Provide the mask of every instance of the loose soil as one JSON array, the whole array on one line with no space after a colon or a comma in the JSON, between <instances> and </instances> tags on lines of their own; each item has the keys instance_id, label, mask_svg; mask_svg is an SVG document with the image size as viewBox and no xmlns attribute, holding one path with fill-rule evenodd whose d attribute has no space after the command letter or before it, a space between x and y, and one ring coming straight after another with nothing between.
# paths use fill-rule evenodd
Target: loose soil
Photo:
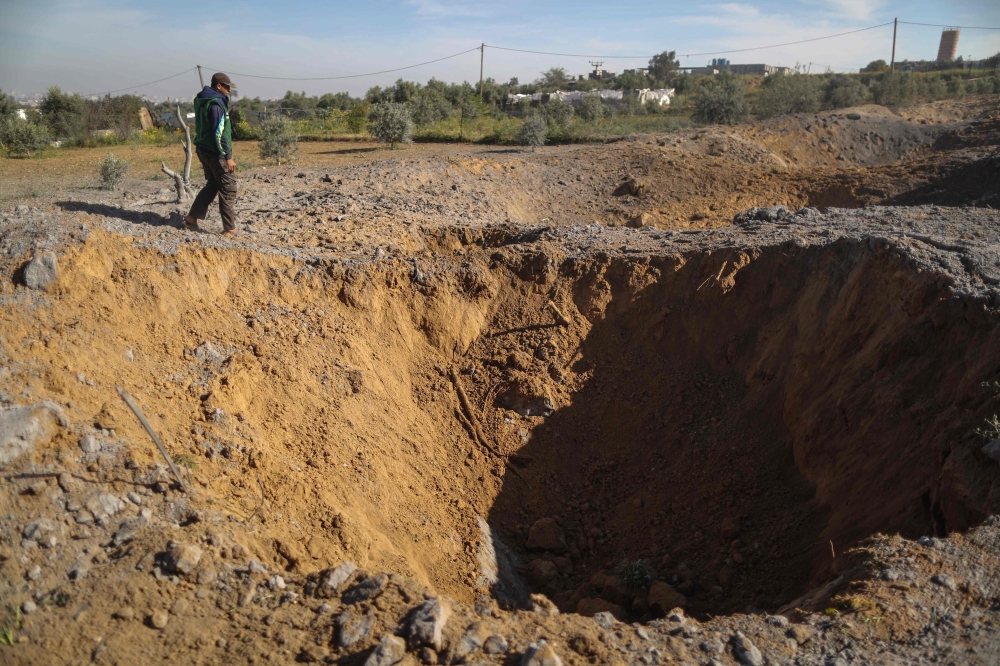
<instances>
[{"instance_id":1,"label":"loose soil","mask_svg":"<svg viewBox=\"0 0 1000 666\"><path fill-rule=\"evenodd\" d=\"M404 151L305 157L299 166L255 168L241 180L241 234L234 239L179 229L180 213L157 182L130 181L121 193L103 193L57 158L0 162L11 191L35 182L45 193L5 211L1 231L0 400L5 408L34 405L40 425L26 452L6 463L0 495L0 588L14 663L87 662L364 661L384 634L408 639L406 661L512 663L543 637L566 663L744 663L743 635L772 663L991 662L998 653L998 467L975 432L997 409L1000 214L983 205L998 132L989 99L898 114L872 107L594 146L553 147L532 153L484 147L419 145ZM440 642L421 640L414 608L435 597L453 609ZM115 389L130 391L184 474L183 489ZM45 252L57 253L59 277L40 291L23 287L26 261ZM331 586L330 573L345 560L361 568ZM811 207L820 196L854 198L824 212ZM508 645L484 653L484 639L496 633ZM879 178L892 185L877 193L860 191ZM177 553L200 552L190 567ZM144 147L143 165L161 154Z\"/></svg>"}]
</instances>

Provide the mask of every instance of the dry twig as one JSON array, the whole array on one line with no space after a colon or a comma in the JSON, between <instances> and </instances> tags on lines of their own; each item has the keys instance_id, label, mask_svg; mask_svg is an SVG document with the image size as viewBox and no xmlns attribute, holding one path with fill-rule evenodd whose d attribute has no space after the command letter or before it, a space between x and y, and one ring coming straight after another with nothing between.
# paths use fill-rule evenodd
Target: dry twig
<instances>
[{"instance_id":1,"label":"dry twig","mask_svg":"<svg viewBox=\"0 0 1000 666\"><path fill-rule=\"evenodd\" d=\"M116 387L119 394L135 415L160 451L178 482L182 491L187 492L187 488L181 475L168 453L141 410L130 394L120 386Z\"/></svg>"}]
</instances>

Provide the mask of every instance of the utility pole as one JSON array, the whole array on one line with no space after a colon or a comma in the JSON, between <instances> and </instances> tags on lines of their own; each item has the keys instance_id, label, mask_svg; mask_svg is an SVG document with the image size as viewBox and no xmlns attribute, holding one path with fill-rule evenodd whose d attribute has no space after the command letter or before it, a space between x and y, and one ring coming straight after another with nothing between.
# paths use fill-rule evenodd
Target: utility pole
<instances>
[{"instance_id":1,"label":"utility pole","mask_svg":"<svg viewBox=\"0 0 1000 666\"><path fill-rule=\"evenodd\" d=\"M204 88L204 83L202 73L202 69L200 65L197 65L197 69L200 83L202 88Z\"/></svg>"},{"instance_id":2,"label":"utility pole","mask_svg":"<svg viewBox=\"0 0 1000 666\"><path fill-rule=\"evenodd\" d=\"M894 67L896 46L896 42L898 23L898 18L894 18L894 28L892 50L891 60L890 67L890 75L894 74Z\"/></svg>"},{"instance_id":3,"label":"utility pole","mask_svg":"<svg viewBox=\"0 0 1000 666\"><path fill-rule=\"evenodd\" d=\"M484 87L483 80L484 62L484 58L485 44L481 42L481 57L480 80L480 96L481 102L483 101L484 91L483 93Z\"/></svg>"}]
</instances>

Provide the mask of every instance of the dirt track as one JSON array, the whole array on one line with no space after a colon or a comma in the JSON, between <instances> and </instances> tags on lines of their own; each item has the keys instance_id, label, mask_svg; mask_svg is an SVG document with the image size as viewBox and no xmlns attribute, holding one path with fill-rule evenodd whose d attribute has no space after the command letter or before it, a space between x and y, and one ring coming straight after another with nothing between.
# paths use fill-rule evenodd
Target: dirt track
<instances>
[{"instance_id":1,"label":"dirt track","mask_svg":"<svg viewBox=\"0 0 1000 666\"><path fill-rule=\"evenodd\" d=\"M773 661L907 663L937 659L989 664L997 652L995 525L958 537L998 511L997 469L974 432L996 409L996 310L1000 303L1000 215L987 208L907 207L759 212L731 220L750 205L815 203L807 186L836 181L854 196L878 177L893 185L877 200L984 203L994 122L961 106L939 125L908 123L873 109L722 131L715 129L594 147L560 147L532 153L460 146L324 168L258 169L245 179L240 205L246 230L234 240L177 230L178 216L153 183L131 182L125 195L53 193L47 204L7 211L0 239L4 265L0 394L5 406L39 404L34 448L6 465L2 598L39 606L16 631L15 662L176 660L199 663L323 659L358 662L386 631L408 636L415 623L406 615L428 595L445 594L458 602L433 659L473 661L512 661L543 635L567 663L735 662L738 628ZM119 384L134 394L176 460L190 469L188 494L173 486L166 465L114 390ZM565 610L652 623L648 629L544 611L484 614L483 595L526 605L529 586ZM329 570L345 560L391 574L371 596L324 587ZM791 140L795 126L806 136L834 141L849 168L822 162L808 175L795 162L811 152ZM46 251L58 254L59 278L40 291L24 288L25 260ZM628 589L614 573L621 560L647 562L655 589ZM167 541L198 545L202 559L187 571L167 554ZM722 614L783 612L782 620L737 614L706 623L665 618L676 605L702 620ZM340 626L370 616L364 636L348 643ZM511 644L491 657L480 645L491 632ZM987 174L956 189L943 186L965 169ZM881 154L860 139L875 130L895 152ZM456 396L451 367L473 406L466 410ZM878 532L936 538L919 546ZM483 635L463 642L477 612ZM411 636L412 658L431 659ZM644 212L646 228L624 226Z\"/></svg>"}]
</instances>

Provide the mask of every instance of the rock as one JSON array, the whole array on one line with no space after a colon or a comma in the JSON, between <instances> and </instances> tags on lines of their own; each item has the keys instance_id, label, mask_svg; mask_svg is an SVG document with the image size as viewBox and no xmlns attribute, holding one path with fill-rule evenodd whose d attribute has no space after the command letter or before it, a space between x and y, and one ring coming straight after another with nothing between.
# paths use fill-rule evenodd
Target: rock
<instances>
[{"instance_id":1,"label":"rock","mask_svg":"<svg viewBox=\"0 0 1000 666\"><path fill-rule=\"evenodd\" d=\"M171 571L183 574L188 574L197 566L200 561L202 554L202 550L197 546L193 544L187 544L176 542L169 542L167 549L167 564Z\"/></svg>"},{"instance_id":2,"label":"rock","mask_svg":"<svg viewBox=\"0 0 1000 666\"><path fill-rule=\"evenodd\" d=\"M329 174L325 174L320 180L325 183L331 183L334 181L333 180Z\"/></svg>"},{"instance_id":3,"label":"rock","mask_svg":"<svg viewBox=\"0 0 1000 666\"><path fill-rule=\"evenodd\" d=\"M338 592L340 587L344 584L357 569L353 562L347 561L329 572L323 581L323 586L330 589L334 592Z\"/></svg>"},{"instance_id":4,"label":"rock","mask_svg":"<svg viewBox=\"0 0 1000 666\"><path fill-rule=\"evenodd\" d=\"M102 430L115 430L118 426L115 411L110 403L105 403L94 419L94 426Z\"/></svg>"},{"instance_id":5,"label":"rock","mask_svg":"<svg viewBox=\"0 0 1000 666\"><path fill-rule=\"evenodd\" d=\"M586 598L579 601L576 608L576 613L583 616L597 618L598 614L602 616L608 615L618 619L625 617L625 612L623 608L606 600L598 598Z\"/></svg>"},{"instance_id":6,"label":"rock","mask_svg":"<svg viewBox=\"0 0 1000 666\"><path fill-rule=\"evenodd\" d=\"M30 600L27 600L21 604L21 610L25 615L30 614L37 610L37 606L35 602Z\"/></svg>"},{"instance_id":7,"label":"rock","mask_svg":"<svg viewBox=\"0 0 1000 666\"><path fill-rule=\"evenodd\" d=\"M663 581L655 581L651 586L647 598L647 603L651 609L659 613L665 614L673 608L682 607L686 604L687 600L685 596L678 592L670 585Z\"/></svg>"},{"instance_id":8,"label":"rock","mask_svg":"<svg viewBox=\"0 0 1000 666\"><path fill-rule=\"evenodd\" d=\"M932 582L938 585L953 591L957 589L957 584L954 578L947 574L937 574L931 577Z\"/></svg>"},{"instance_id":9,"label":"rock","mask_svg":"<svg viewBox=\"0 0 1000 666\"><path fill-rule=\"evenodd\" d=\"M268 581L268 585L270 589L274 591L283 590L287 587L286 586L284 579L280 576L276 574Z\"/></svg>"},{"instance_id":10,"label":"rock","mask_svg":"<svg viewBox=\"0 0 1000 666\"><path fill-rule=\"evenodd\" d=\"M220 638L216 640L215 644L217 648L223 649L227 646L227 642L224 638Z\"/></svg>"},{"instance_id":11,"label":"rock","mask_svg":"<svg viewBox=\"0 0 1000 666\"><path fill-rule=\"evenodd\" d=\"M544 639L537 642L530 644L524 654L521 661L521 666L562 666L562 661L555 652L555 650Z\"/></svg>"},{"instance_id":12,"label":"rock","mask_svg":"<svg viewBox=\"0 0 1000 666\"><path fill-rule=\"evenodd\" d=\"M109 493L96 491L90 493L84 503L85 508L91 512L96 520L102 523L112 516L125 508L125 503L119 498Z\"/></svg>"},{"instance_id":13,"label":"rock","mask_svg":"<svg viewBox=\"0 0 1000 666\"><path fill-rule=\"evenodd\" d=\"M188 601L182 598L176 600L172 605L169 611L171 615L179 616L184 614L188 608Z\"/></svg>"},{"instance_id":14,"label":"rock","mask_svg":"<svg viewBox=\"0 0 1000 666\"><path fill-rule=\"evenodd\" d=\"M269 572L267 567L257 560L252 558L248 563L248 571L250 574L265 575ZM235 554L235 547L234 552Z\"/></svg>"},{"instance_id":15,"label":"rock","mask_svg":"<svg viewBox=\"0 0 1000 666\"><path fill-rule=\"evenodd\" d=\"M138 494L133 491L129 491L127 495L127 499L132 503L137 506L142 506L143 502L142 498Z\"/></svg>"},{"instance_id":16,"label":"rock","mask_svg":"<svg viewBox=\"0 0 1000 666\"><path fill-rule=\"evenodd\" d=\"M543 594L532 594L530 597L530 607L532 612L550 616L559 615L559 610L555 603Z\"/></svg>"},{"instance_id":17,"label":"rock","mask_svg":"<svg viewBox=\"0 0 1000 666\"><path fill-rule=\"evenodd\" d=\"M594 613L593 617L596 624L606 630L610 630L613 626L616 618L611 612L605 611Z\"/></svg>"},{"instance_id":18,"label":"rock","mask_svg":"<svg viewBox=\"0 0 1000 666\"><path fill-rule=\"evenodd\" d=\"M811 626L800 624L792 625L786 632L787 636L794 639L799 645L804 644L811 640L815 634L815 630Z\"/></svg>"},{"instance_id":19,"label":"rock","mask_svg":"<svg viewBox=\"0 0 1000 666\"><path fill-rule=\"evenodd\" d=\"M324 661L329 654L329 650L323 646L312 645L303 648L297 657L297 661L305 663L314 663ZM225 641L220 639L224 644L219 647L225 647Z\"/></svg>"},{"instance_id":20,"label":"rock","mask_svg":"<svg viewBox=\"0 0 1000 666\"><path fill-rule=\"evenodd\" d=\"M406 647L403 640L393 635L385 635L383 637L364 663L364 666L392 666L400 662L403 658L406 652Z\"/></svg>"},{"instance_id":21,"label":"rock","mask_svg":"<svg viewBox=\"0 0 1000 666\"><path fill-rule=\"evenodd\" d=\"M736 215L733 220L733 225L744 225L751 224L755 222L774 222L792 216L792 212L784 206L779 205L765 208L751 208Z\"/></svg>"},{"instance_id":22,"label":"rock","mask_svg":"<svg viewBox=\"0 0 1000 666\"><path fill-rule=\"evenodd\" d=\"M441 647L443 629L451 614L450 604L442 598L428 600L417 608L412 617L409 632L410 643L414 647L430 646L439 651Z\"/></svg>"},{"instance_id":23,"label":"rock","mask_svg":"<svg viewBox=\"0 0 1000 666\"><path fill-rule=\"evenodd\" d=\"M482 647L488 634L486 628L480 623L475 623L470 625L459 641L454 651L454 658L463 658L470 654L475 652Z\"/></svg>"},{"instance_id":24,"label":"rock","mask_svg":"<svg viewBox=\"0 0 1000 666\"><path fill-rule=\"evenodd\" d=\"M130 621L134 619L135 613L133 609L128 607L125 607L115 612L112 616L115 619L126 621Z\"/></svg>"},{"instance_id":25,"label":"rock","mask_svg":"<svg viewBox=\"0 0 1000 666\"><path fill-rule=\"evenodd\" d=\"M70 473L62 472L58 478L58 485L63 491L68 493L72 492L80 486L78 482Z\"/></svg>"},{"instance_id":26,"label":"rock","mask_svg":"<svg viewBox=\"0 0 1000 666\"><path fill-rule=\"evenodd\" d=\"M0 466L6 465L26 453L33 451L37 445L52 435L56 424L66 423L59 406L49 403L39 403L31 406L16 407L0 411Z\"/></svg>"},{"instance_id":27,"label":"rock","mask_svg":"<svg viewBox=\"0 0 1000 666\"><path fill-rule=\"evenodd\" d=\"M559 572L557 566L553 562L540 559L535 559L528 563L525 569L525 573L530 583L538 587L542 587L557 577Z\"/></svg>"},{"instance_id":28,"label":"rock","mask_svg":"<svg viewBox=\"0 0 1000 666\"><path fill-rule=\"evenodd\" d=\"M724 644L719 639L710 639L700 643L699 648L708 655L715 655L721 653L724 649Z\"/></svg>"},{"instance_id":29,"label":"rock","mask_svg":"<svg viewBox=\"0 0 1000 666\"><path fill-rule=\"evenodd\" d=\"M57 530L59 528L58 524L51 520L43 518L28 524L22 531L22 535L25 539L37 541L46 535Z\"/></svg>"},{"instance_id":30,"label":"rock","mask_svg":"<svg viewBox=\"0 0 1000 666\"><path fill-rule=\"evenodd\" d=\"M157 610L152 613L149 620L151 626L157 629L164 629L169 621L169 617L167 613L161 610Z\"/></svg>"},{"instance_id":31,"label":"rock","mask_svg":"<svg viewBox=\"0 0 1000 666\"><path fill-rule=\"evenodd\" d=\"M431 647L424 647L418 652L421 663L431 666L438 664L438 655Z\"/></svg>"},{"instance_id":32,"label":"rock","mask_svg":"<svg viewBox=\"0 0 1000 666\"><path fill-rule=\"evenodd\" d=\"M57 258L54 253L46 252L35 256L26 266L23 274L24 284L29 288L38 290L43 289L56 280L58 275Z\"/></svg>"},{"instance_id":33,"label":"rock","mask_svg":"<svg viewBox=\"0 0 1000 666\"><path fill-rule=\"evenodd\" d=\"M1000 439L991 439L987 444L982 447L981 451L990 458L996 462L1000 462Z\"/></svg>"},{"instance_id":34,"label":"rock","mask_svg":"<svg viewBox=\"0 0 1000 666\"><path fill-rule=\"evenodd\" d=\"M558 553L564 552L567 548L563 532L554 519L546 517L538 520L531 526L525 546L529 550L543 551L547 550Z\"/></svg>"},{"instance_id":35,"label":"rock","mask_svg":"<svg viewBox=\"0 0 1000 666\"><path fill-rule=\"evenodd\" d=\"M495 655L504 653L509 649L509 644L506 638L499 634L493 634L487 638L482 647L485 654Z\"/></svg>"},{"instance_id":36,"label":"rock","mask_svg":"<svg viewBox=\"0 0 1000 666\"><path fill-rule=\"evenodd\" d=\"M39 580L41 576L42 571L40 566L36 565L27 573L27 576L30 580L35 581Z\"/></svg>"},{"instance_id":37,"label":"rock","mask_svg":"<svg viewBox=\"0 0 1000 666\"><path fill-rule=\"evenodd\" d=\"M85 565L79 564L68 572L68 575L71 580L77 581L81 580L86 577L89 572L89 570Z\"/></svg>"},{"instance_id":38,"label":"rock","mask_svg":"<svg viewBox=\"0 0 1000 666\"><path fill-rule=\"evenodd\" d=\"M133 517L125 520L121 523L118 529L115 533L112 540L114 546L118 547L133 540L141 527L146 523L141 517Z\"/></svg>"},{"instance_id":39,"label":"rock","mask_svg":"<svg viewBox=\"0 0 1000 666\"><path fill-rule=\"evenodd\" d=\"M336 619L336 636L337 644L343 648L347 648L364 639L368 636L374 622L373 616L370 612L365 615L361 615L350 608L346 608Z\"/></svg>"},{"instance_id":40,"label":"rock","mask_svg":"<svg viewBox=\"0 0 1000 666\"><path fill-rule=\"evenodd\" d=\"M734 654L740 663L746 666L762 666L764 662L763 657L759 649L747 638L741 632L737 631L733 640L733 648Z\"/></svg>"},{"instance_id":41,"label":"rock","mask_svg":"<svg viewBox=\"0 0 1000 666\"><path fill-rule=\"evenodd\" d=\"M343 600L345 604L353 604L373 599L382 593L388 581L388 576L384 574L377 575L368 577L346 592L343 596Z\"/></svg>"},{"instance_id":42,"label":"rock","mask_svg":"<svg viewBox=\"0 0 1000 666\"><path fill-rule=\"evenodd\" d=\"M635 216L628 221L628 226L632 228L643 228L653 226L653 217L648 213L644 212Z\"/></svg>"}]
</instances>

